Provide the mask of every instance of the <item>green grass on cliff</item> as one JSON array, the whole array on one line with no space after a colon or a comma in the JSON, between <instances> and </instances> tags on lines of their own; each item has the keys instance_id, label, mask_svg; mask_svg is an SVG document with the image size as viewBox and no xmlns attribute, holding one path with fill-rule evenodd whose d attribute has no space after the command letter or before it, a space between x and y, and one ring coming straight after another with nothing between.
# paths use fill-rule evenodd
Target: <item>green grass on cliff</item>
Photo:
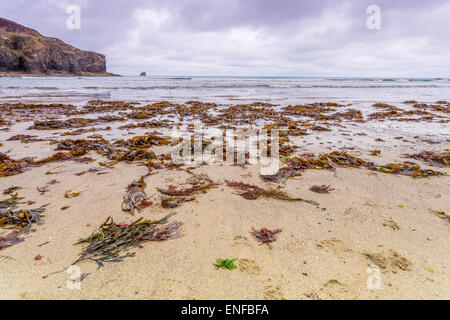
<instances>
[{"instance_id":1,"label":"green grass on cliff","mask_svg":"<svg viewBox=\"0 0 450 320\"><path fill-rule=\"evenodd\" d=\"M5 50L9 52L14 54L14 55L23 57L25 55L22 52L5 47L7 46L1 45L0 48L0 50Z\"/></svg>"}]
</instances>

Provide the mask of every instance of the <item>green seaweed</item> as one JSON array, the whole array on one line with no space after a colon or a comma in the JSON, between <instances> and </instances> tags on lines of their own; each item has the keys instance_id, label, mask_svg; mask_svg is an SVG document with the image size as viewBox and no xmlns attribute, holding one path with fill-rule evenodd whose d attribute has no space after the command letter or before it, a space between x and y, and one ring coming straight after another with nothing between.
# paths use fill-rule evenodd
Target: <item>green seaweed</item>
<instances>
[{"instance_id":1,"label":"green seaweed","mask_svg":"<svg viewBox=\"0 0 450 320\"><path fill-rule=\"evenodd\" d=\"M231 271L237 268L237 266L233 263L239 259L235 258L232 258L234 259L217 259L215 265L218 268L223 268Z\"/></svg>"}]
</instances>

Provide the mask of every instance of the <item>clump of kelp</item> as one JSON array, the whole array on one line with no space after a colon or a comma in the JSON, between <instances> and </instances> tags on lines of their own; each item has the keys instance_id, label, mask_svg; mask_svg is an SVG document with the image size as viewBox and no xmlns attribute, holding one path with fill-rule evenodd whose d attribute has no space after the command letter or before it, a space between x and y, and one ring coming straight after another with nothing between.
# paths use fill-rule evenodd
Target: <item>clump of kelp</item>
<instances>
[{"instance_id":1,"label":"clump of kelp","mask_svg":"<svg viewBox=\"0 0 450 320\"><path fill-rule=\"evenodd\" d=\"M187 179L184 186L178 187L171 185L166 189L158 188L158 191L163 195L161 205L164 208L172 208L177 207L181 203L195 200L194 194L204 193L208 190L217 186L216 182L213 182L211 178L205 174L198 174L193 172L189 170L185 170L192 176Z\"/></svg>"},{"instance_id":2,"label":"clump of kelp","mask_svg":"<svg viewBox=\"0 0 450 320\"><path fill-rule=\"evenodd\" d=\"M136 254L127 252L131 247L142 247L142 244L148 241L159 241L176 239L182 237L180 228L182 223L178 221L173 221L168 223L169 218L175 214L172 213L157 221L139 219L128 225L123 223L117 224L113 221L112 217L108 217L104 223L90 236L80 240L74 245L88 243L88 246L84 248L79 258L73 264L83 261L90 260L96 262L99 268L108 262L119 262L128 257L132 257Z\"/></svg>"},{"instance_id":3,"label":"clump of kelp","mask_svg":"<svg viewBox=\"0 0 450 320\"><path fill-rule=\"evenodd\" d=\"M261 244L260 245L266 244L270 249L271 247L271 243L277 240L277 234L281 232L282 230L280 229L270 230L266 228L263 228L259 230L254 230L256 229L252 228L251 234L255 239L257 241Z\"/></svg>"},{"instance_id":4,"label":"clump of kelp","mask_svg":"<svg viewBox=\"0 0 450 320\"><path fill-rule=\"evenodd\" d=\"M227 186L240 191L238 194L245 199L250 200L255 200L261 197L270 198L285 201L302 201L316 206L319 204L315 201L302 199L303 198L294 198L290 196L284 191L279 188L272 188L266 189L259 187L255 185L248 184L241 182L229 181L225 180Z\"/></svg>"}]
</instances>

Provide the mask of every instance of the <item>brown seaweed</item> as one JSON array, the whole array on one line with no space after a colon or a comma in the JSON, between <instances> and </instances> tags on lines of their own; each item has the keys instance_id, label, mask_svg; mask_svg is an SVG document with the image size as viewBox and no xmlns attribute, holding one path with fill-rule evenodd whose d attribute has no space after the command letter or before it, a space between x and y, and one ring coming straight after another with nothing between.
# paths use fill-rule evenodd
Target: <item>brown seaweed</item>
<instances>
[{"instance_id":1,"label":"brown seaweed","mask_svg":"<svg viewBox=\"0 0 450 320\"><path fill-rule=\"evenodd\" d=\"M260 245L266 244L267 245L271 248L271 243L277 240L277 234L281 232L282 230L280 229L270 230L266 228L263 228L259 230L256 230L252 227L251 235L255 238L256 241L260 242Z\"/></svg>"},{"instance_id":2,"label":"brown seaweed","mask_svg":"<svg viewBox=\"0 0 450 320\"><path fill-rule=\"evenodd\" d=\"M14 208L18 204L21 202L18 202L24 198L18 196L18 193L9 193L9 195L10 197L6 199L0 201L0 209Z\"/></svg>"},{"instance_id":3,"label":"brown seaweed","mask_svg":"<svg viewBox=\"0 0 450 320\"><path fill-rule=\"evenodd\" d=\"M83 191L77 191L67 190L64 195L65 198L70 199L76 197L78 197L81 193Z\"/></svg>"},{"instance_id":4,"label":"brown seaweed","mask_svg":"<svg viewBox=\"0 0 450 320\"><path fill-rule=\"evenodd\" d=\"M145 183L142 176L140 181L134 181L127 187L127 191L124 197L122 204L122 210L129 212L133 215L135 210L141 211L143 209L149 206L153 203L150 199L151 197L148 196L143 189L145 187Z\"/></svg>"},{"instance_id":5,"label":"brown seaweed","mask_svg":"<svg viewBox=\"0 0 450 320\"><path fill-rule=\"evenodd\" d=\"M192 187L187 188L178 188L170 184L167 189L158 188L158 191L163 194L169 196L190 196L199 193L203 193L207 190L213 188L218 185L212 181L207 175L203 174L196 174L188 170L185 170L193 176L185 182Z\"/></svg>"},{"instance_id":6,"label":"brown seaweed","mask_svg":"<svg viewBox=\"0 0 450 320\"><path fill-rule=\"evenodd\" d=\"M311 187L310 187L309 191L310 190L316 193L327 194L334 190L334 189L329 186L325 185L317 186L319 185L315 185Z\"/></svg>"},{"instance_id":7,"label":"brown seaweed","mask_svg":"<svg viewBox=\"0 0 450 320\"><path fill-rule=\"evenodd\" d=\"M245 191L237 194L245 199L250 200L255 200L261 197L270 198L285 201L302 201L311 204L318 206L317 202L311 200L307 200L300 198L294 198L290 196L284 191L280 190L280 188L274 188L264 189L255 185L245 184L247 183L229 181L225 180L226 184L230 187L236 190Z\"/></svg>"},{"instance_id":8,"label":"brown seaweed","mask_svg":"<svg viewBox=\"0 0 450 320\"><path fill-rule=\"evenodd\" d=\"M422 151L422 152L414 154L405 154L404 157L423 161L430 165L434 166L445 167L449 167L450 165L450 152L443 152L441 153L429 151Z\"/></svg>"},{"instance_id":9,"label":"brown seaweed","mask_svg":"<svg viewBox=\"0 0 450 320\"><path fill-rule=\"evenodd\" d=\"M398 174L403 175L410 176L414 178L420 178L434 176L438 176L445 175L444 173L436 171L429 169L422 169L421 166L415 163L407 161L401 164L393 164L393 163L385 165L379 167L378 170L385 173Z\"/></svg>"},{"instance_id":10,"label":"brown seaweed","mask_svg":"<svg viewBox=\"0 0 450 320\"><path fill-rule=\"evenodd\" d=\"M191 196L182 196L166 197L164 195L161 201L161 206L164 208L174 208L178 207L181 203L195 200L195 197Z\"/></svg>"},{"instance_id":11,"label":"brown seaweed","mask_svg":"<svg viewBox=\"0 0 450 320\"><path fill-rule=\"evenodd\" d=\"M204 193L208 190L217 186L207 175L203 174L198 174L191 172L193 171L185 170L193 176L186 180L185 185L189 185L191 187L176 187L170 184L167 189L157 188L157 189L163 196L161 202L161 206L164 208L174 208L180 205L181 203L195 200L194 194Z\"/></svg>"},{"instance_id":12,"label":"brown seaweed","mask_svg":"<svg viewBox=\"0 0 450 320\"><path fill-rule=\"evenodd\" d=\"M0 227L6 229L13 229L17 230L19 234L25 233L25 234L29 233L32 225L35 224L41 224L46 205L37 208L31 209L24 209L4 208L0 209Z\"/></svg>"},{"instance_id":13,"label":"brown seaweed","mask_svg":"<svg viewBox=\"0 0 450 320\"><path fill-rule=\"evenodd\" d=\"M31 159L27 158L18 160L13 159L4 153L0 153L0 177L10 176L18 174L23 173L29 165L30 165Z\"/></svg>"},{"instance_id":14,"label":"brown seaweed","mask_svg":"<svg viewBox=\"0 0 450 320\"><path fill-rule=\"evenodd\" d=\"M12 136L6 140L8 141L12 141L19 140L23 143L28 143L41 141L45 141L45 139L41 139L34 135L29 135L19 134L17 135Z\"/></svg>"},{"instance_id":15,"label":"brown seaweed","mask_svg":"<svg viewBox=\"0 0 450 320\"><path fill-rule=\"evenodd\" d=\"M5 248L19 243L23 241L24 241L24 239L18 237L18 233L17 231L13 231L4 236L5 237L0 236L0 250L1 250Z\"/></svg>"},{"instance_id":16,"label":"brown seaweed","mask_svg":"<svg viewBox=\"0 0 450 320\"><path fill-rule=\"evenodd\" d=\"M40 192L41 195L44 195L45 193L50 191L48 186L45 186L41 187L36 187L36 189L39 193Z\"/></svg>"},{"instance_id":17,"label":"brown seaweed","mask_svg":"<svg viewBox=\"0 0 450 320\"><path fill-rule=\"evenodd\" d=\"M445 221L450 224L450 215L446 214L444 211L440 211L436 210L428 209L429 211Z\"/></svg>"},{"instance_id":18,"label":"brown seaweed","mask_svg":"<svg viewBox=\"0 0 450 320\"><path fill-rule=\"evenodd\" d=\"M136 254L122 251L128 251L130 247L134 246L141 247L144 242L151 241L159 241L176 239L182 237L181 228L182 222L174 221L168 224L168 219L175 214L172 213L157 221L148 220L144 221L140 218L129 225L125 224L115 224L112 217L108 217L104 223L98 228L98 231L94 232L88 237L84 239L80 239L76 244L88 243L88 246L84 248L79 258L72 264L87 260L95 261L100 269L106 262L119 262L128 257L132 257Z\"/></svg>"},{"instance_id":19,"label":"brown seaweed","mask_svg":"<svg viewBox=\"0 0 450 320\"><path fill-rule=\"evenodd\" d=\"M17 186L12 186L8 188L3 191L3 194L6 195L10 195L14 192L19 190L22 189L21 187Z\"/></svg>"}]
</instances>

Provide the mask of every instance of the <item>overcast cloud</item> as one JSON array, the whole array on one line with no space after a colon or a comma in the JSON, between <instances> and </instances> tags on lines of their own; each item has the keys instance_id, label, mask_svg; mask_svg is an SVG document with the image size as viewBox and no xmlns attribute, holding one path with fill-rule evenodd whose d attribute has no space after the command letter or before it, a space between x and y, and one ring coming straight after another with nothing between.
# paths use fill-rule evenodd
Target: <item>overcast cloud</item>
<instances>
[{"instance_id":1,"label":"overcast cloud","mask_svg":"<svg viewBox=\"0 0 450 320\"><path fill-rule=\"evenodd\" d=\"M152 75L252 75L299 76L450 77L450 1L440 0L385 0L381 1L349 0L320 0L312 1L290 0L277 1L271 0L115 0L0 0L0 16L35 29L45 35L59 38L66 42L82 49L100 52L106 54L108 71L123 74L134 75L144 71ZM66 9L71 3L81 6L81 30L71 30L66 27L67 14ZM368 5L378 5L381 9L381 30L369 30L366 25Z\"/></svg>"}]
</instances>

